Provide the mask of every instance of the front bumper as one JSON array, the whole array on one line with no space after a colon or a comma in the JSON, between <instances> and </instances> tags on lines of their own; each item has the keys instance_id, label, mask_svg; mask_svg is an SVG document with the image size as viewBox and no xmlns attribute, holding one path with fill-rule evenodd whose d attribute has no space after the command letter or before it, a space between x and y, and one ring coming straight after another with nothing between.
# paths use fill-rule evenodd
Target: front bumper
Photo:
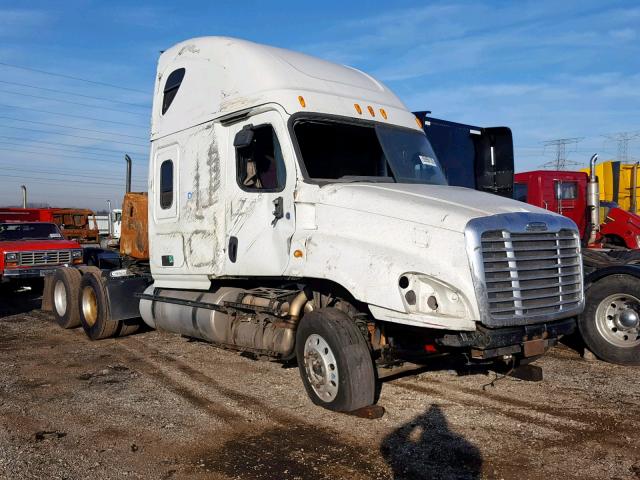
<instances>
[{"instance_id":1,"label":"front bumper","mask_svg":"<svg viewBox=\"0 0 640 480\"><path fill-rule=\"evenodd\" d=\"M3 282L13 280L25 279L40 278L53 274L57 268L69 266L67 265L52 265L54 266L22 268L5 269L0 276Z\"/></svg>"},{"instance_id":2,"label":"front bumper","mask_svg":"<svg viewBox=\"0 0 640 480\"><path fill-rule=\"evenodd\" d=\"M530 357L540 355L547 349L557 343L558 339L575 331L576 325L575 317L558 321L513 327L496 328L492 329L479 325L475 332L463 332L445 335L436 342L445 347L470 349L472 359L487 359L507 355L520 354L525 357Z\"/></svg>"}]
</instances>

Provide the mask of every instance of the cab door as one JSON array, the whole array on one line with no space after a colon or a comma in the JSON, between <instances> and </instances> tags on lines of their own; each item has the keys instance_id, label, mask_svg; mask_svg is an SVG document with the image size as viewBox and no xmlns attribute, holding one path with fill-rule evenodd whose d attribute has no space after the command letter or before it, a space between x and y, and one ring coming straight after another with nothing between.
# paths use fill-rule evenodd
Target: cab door
<instances>
[{"instance_id":1,"label":"cab door","mask_svg":"<svg viewBox=\"0 0 640 480\"><path fill-rule=\"evenodd\" d=\"M229 156L230 160L227 178L231 187L227 207L227 239L226 272L231 275L270 276L281 276L285 270L290 258L290 240L295 230L295 216L293 200L296 174L293 149L281 114L275 110L254 115L229 127Z\"/></svg>"}]
</instances>

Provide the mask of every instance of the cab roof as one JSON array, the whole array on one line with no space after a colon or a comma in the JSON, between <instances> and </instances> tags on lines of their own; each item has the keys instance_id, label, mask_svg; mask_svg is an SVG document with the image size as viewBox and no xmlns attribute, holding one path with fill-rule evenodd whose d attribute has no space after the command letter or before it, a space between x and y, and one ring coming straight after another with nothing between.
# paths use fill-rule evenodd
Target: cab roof
<instances>
[{"instance_id":1,"label":"cab roof","mask_svg":"<svg viewBox=\"0 0 640 480\"><path fill-rule=\"evenodd\" d=\"M393 92L371 76L354 68L333 63L301 53L233 38L212 36L195 38L180 43L163 52L159 58L154 97L151 131L152 140L208 121L268 103L278 103L290 114L302 111L340 115L389 123L417 129L415 118ZM175 96L166 107L170 94Z\"/></svg>"}]
</instances>

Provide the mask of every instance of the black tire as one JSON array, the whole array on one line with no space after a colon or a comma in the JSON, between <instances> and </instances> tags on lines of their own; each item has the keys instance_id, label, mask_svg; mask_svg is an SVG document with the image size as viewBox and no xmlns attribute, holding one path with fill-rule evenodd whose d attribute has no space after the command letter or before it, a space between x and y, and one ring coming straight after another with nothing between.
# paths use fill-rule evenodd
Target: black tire
<instances>
[{"instance_id":1,"label":"black tire","mask_svg":"<svg viewBox=\"0 0 640 480\"><path fill-rule=\"evenodd\" d=\"M296 353L300 374L307 393L314 404L334 411L349 412L374 404L376 391L376 377L373 361L366 340L354 322L347 314L334 308L326 308L308 313L301 319L296 336ZM319 368L325 376L325 382L315 384L328 387L332 392L328 393L318 392L312 383L310 369L313 356L317 357L321 352L314 350L317 346L311 346L309 357L305 360L305 347L308 342L312 343L319 338L328 345L331 360L323 363L330 368ZM330 370L335 370L338 382L332 382ZM323 364L322 358L327 357L318 358L318 364Z\"/></svg>"},{"instance_id":2,"label":"black tire","mask_svg":"<svg viewBox=\"0 0 640 480\"><path fill-rule=\"evenodd\" d=\"M578 327L583 340L588 348L599 358L608 362L623 365L640 365L640 330L637 326L633 328L624 328L619 323L621 317L614 312L633 311L632 315L640 316L640 279L627 275L611 275L599 280L590 286L585 293L585 309L578 319Z\"/></svg>"},{"instance_id":3,"label":"black tire","mask_svg":"<svg viewBox=\"0 0 640 480\"><path fill-rule=\"evenodd\" d=\"M92 340L98 340L112 337L116 335L121 326L119 321L110 321L110 313L106 289L100 272L90 271L83 274L80 284L80 291L78 299L78 305L82 327L87 335Z\"/></svg>"},{"instance_id":4,"label":"black tire","mask_svg":"<svg viewBox=\"0 0 640 480\"><path fill-rule=\"evenodd\" d=\"M81 325L79 313L78 300L80 289L81 274L77 269L73 268L64 267L56 270L53 276L53 285L51 289L51 297L52 313L57 324L61 327L66 329L75 328Z\"/></svg>"}]
</instances>

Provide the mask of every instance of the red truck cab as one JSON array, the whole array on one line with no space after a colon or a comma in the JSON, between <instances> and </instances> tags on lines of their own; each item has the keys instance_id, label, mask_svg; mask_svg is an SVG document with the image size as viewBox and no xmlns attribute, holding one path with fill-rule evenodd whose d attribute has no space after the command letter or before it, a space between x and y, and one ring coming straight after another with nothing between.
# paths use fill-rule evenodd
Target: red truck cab
<instances>
[{"instance_id":1,"label":"red truck cab","mask_svg":"<svg viewBox=\"0 0 640 480\"><path fill-rule=\"evenodd\" d=\"M13 280L32 280L40 278L52 273L58 267L82 263L83 259L82 247L75 241L65 240L58 227L54 223L40 222L4 222L0 219L0 282L5 282Z\"/></svg>"},{"instance_id":2,"label":"red truck cab","mask_svg":"<svg viewBox=\"0 0 640 480\"><path fill-rule=\"evenodd\" d=\"M588 175L583 172L540 170L518 173L514 175L514 199L522 201L558 213L570 218L577 224L582 239L586 240L589 234L589 213L586 196L587 192ZM600 210L600 227L599 236L594 246L601 247L605 244L609 246L619 246L635 249L640 248L640 216L634 214L621 209L616 204L602 202Z\"/></svg>"}]
</instances>

